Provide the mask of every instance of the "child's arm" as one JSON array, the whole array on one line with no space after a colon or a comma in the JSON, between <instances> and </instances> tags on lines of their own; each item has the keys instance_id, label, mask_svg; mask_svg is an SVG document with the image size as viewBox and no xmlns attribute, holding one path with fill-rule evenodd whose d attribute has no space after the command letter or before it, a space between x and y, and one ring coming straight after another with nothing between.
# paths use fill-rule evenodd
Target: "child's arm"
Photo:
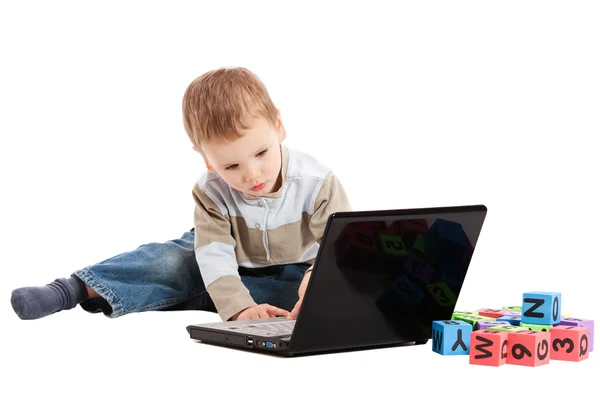
<instances>
[{"instance_id":1,"label":"child's arm","mask_svg":"<svg viewBox=\"0 0 600 400\"><path fill-rule=\"evenodd\" d=\"M334 212L346 211L350 211L351 207L344 189L338 178L330 171L323 183L316 198L314 208L314 212L309 223L309 227L314 237L316 242L320 244L326 225L329 215ZM291 319L296 318L299 312L306 289L311 276L312 265L306 272L298 290L299 299L294 308L287 318Z\"/></svg>"},{"instance_id":2,"label":"child's arm","mask_svg":"<svg viewBox=\"0 0 600 400\"><path fill-rule=\"evenodd\" d=\"M193 190L193 195L195 203L194 221L195 231L195 255L204 284L222 320L226 321L237 315L244 310L257 305L250 295L248 290L241 281L238 271L238 265L235 252L236 243L231 233L231 226L226 209L222 210L196 183Z\"/></svg>"}]
</instances>

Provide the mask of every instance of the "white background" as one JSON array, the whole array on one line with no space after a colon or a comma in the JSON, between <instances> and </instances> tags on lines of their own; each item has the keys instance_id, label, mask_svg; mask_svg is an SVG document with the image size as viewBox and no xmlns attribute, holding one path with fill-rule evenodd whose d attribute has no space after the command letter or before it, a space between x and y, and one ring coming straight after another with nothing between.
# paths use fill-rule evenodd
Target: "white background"
<instances>
[{"instance_id":1,"label":"white background","mask_svg":"<svg viewBox=\"0 0 600 400\"><path fill-rule=\"evenodd\" d=\"M596 2L512 1L423 1L410 4L301 2L296 6L262 2L195 4L202 2L31 2L3 3L0 7L0 80L1 246L2 278L0 284L2 398L125 398L234 397L265 397L265 390L276 390L281 397L304 398L318 394L340 398L402 398L410 393L463 398L485 392L488 397L582 394L584 389L599 393L591 379L599 373L596 353L580 364L554 361L540 368L470 366L466 357L443 357L431 352L431 345L290 359L282 359L191 342L184 328L189 324L219 320L216 314L200 312L147 313L110 319L77 309L34 321L19 321L8 302L12 288L39 285L148 242L175 239L192 226L192 185L204 168L182 128L181 99L187 83L208 70L225 66L245 66L260 76L280 110L288 133L287 145L308 151L337 171L356 210L475 204L485 204L489 211L458 306L462 309L519 305L523 291L561 291L564 309L576 317L598 319L597 281L590 277L598 271L598 135L600 131L600 8Z\"/></svg>"}]
</instances>

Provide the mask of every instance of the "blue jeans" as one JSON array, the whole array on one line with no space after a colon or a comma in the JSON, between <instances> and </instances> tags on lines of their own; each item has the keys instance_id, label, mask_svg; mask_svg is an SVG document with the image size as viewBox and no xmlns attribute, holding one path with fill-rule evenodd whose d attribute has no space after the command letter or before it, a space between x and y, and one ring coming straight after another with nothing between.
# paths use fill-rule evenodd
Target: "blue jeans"
<instances>
[{"instance_id":1,"label":"blue jeans","mask_svg":"<svg viewBox=\"0 0 600 400\"><path fill-rule=\"evenodd\" d=\"M184 233L181 238L163 243L152 243L143 245L133 251L124 253L73 273L102 297L98 299L90 299L80 303L83 309L90 312L101 312L112 318L130 313L154 310L201 310L217 312L214 304L205 288L194 253L194 231ZM291 311L298 299L297 291L309 264L289 264L255 269L239 267L240 278L257 304L267 303Z\"/></svg>"}]
</instances>

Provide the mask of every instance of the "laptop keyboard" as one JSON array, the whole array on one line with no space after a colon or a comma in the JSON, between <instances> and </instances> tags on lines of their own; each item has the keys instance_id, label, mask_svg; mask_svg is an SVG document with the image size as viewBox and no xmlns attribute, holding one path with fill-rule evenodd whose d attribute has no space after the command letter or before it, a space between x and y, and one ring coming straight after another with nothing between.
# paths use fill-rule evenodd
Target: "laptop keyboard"
<instances>
[{"instance_id":1,"label":"laptop keyboard","mask_svg":"<svg viewBox=\"0 0 600 400\"><path fill-rule=\"evenodd\" d=\"M229 330L233 330L237 332L256 335L261 336L270 336L291 335L293 331L295 324L296 320L281 320L276 322L246 325L229 327Z\"/></svg>"}]
</instances>

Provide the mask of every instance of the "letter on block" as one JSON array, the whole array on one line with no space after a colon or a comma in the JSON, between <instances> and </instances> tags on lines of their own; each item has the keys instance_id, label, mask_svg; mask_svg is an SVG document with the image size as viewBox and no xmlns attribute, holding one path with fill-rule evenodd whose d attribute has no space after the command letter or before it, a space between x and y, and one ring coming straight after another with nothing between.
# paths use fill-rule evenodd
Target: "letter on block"
<instances>
[{"instance_id":1,"label":"letter on block","mask_svg":"<svg viewBox=\"0 0 600 400\"><path fill-rule=\"evenodd\" d=\"M563 317L558 325L576 326L587 327L589 330L589 351L591 352L593 351L594 337L594 321L590 320L577 318L565 317L563 312Z\"/></svg>"},{"instance_id":2,"label":"letter on block","mask_svg":"<svg viewBox=\"0 0 600 400\"><path fill-rule=\"evenodd\" d=\"M589 356L589 330L587 327L559 325L550 329L552 345L551 346L551 359L555 360L574 361L578 362L588 358Z\"/></svg>"},{"instance_id":3,"label":"letter on block","mask_svg":"<svg viewBox=\"0 0 600 400\"><path fill-rule=\"evenodd\" d=\"M470 338L472 330L472 326L466 322L451 320L445 320L443 321L433 321L432 326L432 349L433 351L443 355L464 355L469 354Z\"/></svg>"},{"instance_id":4,"label":"letter on block","mask_svg":"<svg viewBox=\"0 0 600 400\"><path fill-rule=\"evenodd\" d=\"M503 306L502 309L511 312L516 312L521 313L522 311L522 307L520 306Z\"/></svg>"},{"instance_id":5,"label":"letter on block","mask_svg":"<svg viewBox=\"0 0 600 400\"><path fill-rule=\"evenodd\" d=\"M525 330L523 331L508 332L508 352L507 363L512 364L528 366L538 366L550 363L550 346L551 336L550 332L542 332Z\"/></svg>"},{"instance_id":6,"label":"letter on block","mask_svg":"<svg viewBox=\"0 0 600 400\"><path fill-rule=\"evenodd\" d=\"M545 325L553 325L560 322L561 308L561 294L557 292L531 292L523 294L522 318L520 322L528 324Z\"/></svg>"},{"instance_id":7,"label":"letter on block","mask_svg":"<svg viewBox=\"0 0 600 400\"><path fill-rule=\"evenodd\" d=\"M492 366L500 366L506 364L508 345L508 333L501 331L485 330L483 331L476 331L471 333L471 340L469 358L469 363L472 364Z\"/></svg>"}]
</instances>

